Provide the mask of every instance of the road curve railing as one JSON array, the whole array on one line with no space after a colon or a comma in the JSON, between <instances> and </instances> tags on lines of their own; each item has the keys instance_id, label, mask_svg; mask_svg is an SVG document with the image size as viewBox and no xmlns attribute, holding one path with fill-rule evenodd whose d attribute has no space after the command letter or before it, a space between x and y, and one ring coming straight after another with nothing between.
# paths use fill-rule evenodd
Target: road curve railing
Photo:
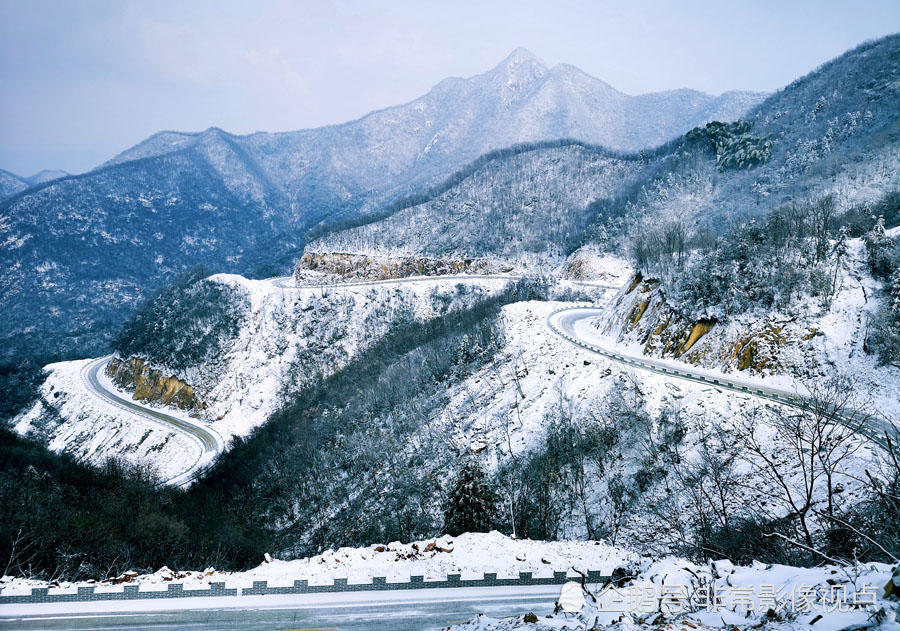
<instances>
[{"instance_id":1,"label":"road curve railing","mask_svg":"<svg viewBox=\"0 0 900 631\"><path fill-rule=\"evenodd\" d=\"M82 379L88 391L102 399L108 404L140 417L148 421L187 436L199 446L199 453L196 459L191 462L187 468L164 481L167 485L178 486L187 486L212 465L218 455L224 451L225 442L214 430L199 423L180 418L128 399L106 388L99 378L99 371L104 369L114 355L109 355L91 361L81 371Z\"/></svg>"},{"instance_id":2,"label":"road curve railing","mask_svg":"<svg viewBox=\"0 0 900 631\"><path fill-rule=\"evenodd\" d=\"M722 375L711 375L699 370L691 370L687 365L683 367L655 359L627 354L615 349L600 346L578 337L574 329L575 322L599 315L603 310L595 307L566 307L554 311L547 317L546 324L552 332L577 346L616 362L676 379L685 380L764 399L808 411L811 407L809 398L790 390L756 384L726 377ZM881 446L886 446L885 435L895 432L897 428L881 417L855 410L836 420L856 429Z\"/></svg>"}]
</instances>

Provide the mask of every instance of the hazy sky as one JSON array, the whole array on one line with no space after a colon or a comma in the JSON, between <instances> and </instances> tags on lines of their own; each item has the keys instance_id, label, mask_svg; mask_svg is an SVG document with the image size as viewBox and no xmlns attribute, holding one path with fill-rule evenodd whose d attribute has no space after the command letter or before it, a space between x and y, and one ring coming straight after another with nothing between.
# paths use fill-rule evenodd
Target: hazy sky
<instances>
[{"instance_id":1,"label":"hazy sky","mask_svg":"<svg viewBox=\"0 0 900 631\"><path fill-rule=\"evenodd\" d=\"M488 70L518 46L525 46L550 65L566 61L630 94L684 87L716 93L731 89L774 90L866 39L900 31L900 0L866 1L725 0L500 2L456 0L441 2L393 0L382 2L254 0L118 0L0 0L0 167L26 176L46 167L84 172L160 129L199 130L215 125L233 132L290 130L346 121L374 109L411 100L446 76L467 76Z\"/></svg>"}]
</instances>

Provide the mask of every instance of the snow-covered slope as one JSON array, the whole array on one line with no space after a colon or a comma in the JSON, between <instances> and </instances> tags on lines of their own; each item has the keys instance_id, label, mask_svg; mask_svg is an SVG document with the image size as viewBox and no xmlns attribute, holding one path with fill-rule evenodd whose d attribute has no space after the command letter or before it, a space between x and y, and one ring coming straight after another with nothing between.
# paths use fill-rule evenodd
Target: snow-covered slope
<instances>
[{"instance_id":1,"label":"snow-covered slope","mask_svg":"<svg viewBox=\"0 0 900 631\"><path fill-rule=\"evenodd\" d=\"M84 372L92 360L87 359L51 364L45 367L47 376L41 387L38 400L33 407L14 419L13 429L21 434L39 438L53 451L69 453L98 465L112 457L146 467L161 479L168 480L185 471L202 456L202 446L187 435L169 426L151 421L96 396L88 389ZM106 378L106 387L114 388L113 384Z\"/></svg>"},{"instance_id":2,"label":"snow-covered slope","mask_svg":"<svg viewBox=\"0 0 900 631\"><path fill-rule=\"evenodd\" d=\"M571 137L630 151L656 145L712 118L735 118L759 101L760 96L737 92L714 97L690 91L630 97L569 66L547 67L521 49L487 73L466 79L446 79L416 101L382 110L345 124L301 131L235 136L215 127L199 133L160 132L90 173L44 182L0 209L0 285L6 309L0 321L1 361L17 353L53 357L104 352L114 326L144 297L182 271L200 263L217 272L231 272L258 277L288 272L303 245L304 232L319 223L351 218L440 181L484 153L516 143ZM12 188L0 184L0 198L25 187L10 179Z\"/></svg>"},{"instance_id":3,"label":"snow-covered slope","mask_svg":"<svg viewBox=\"0 0 900 631\"><path fill-rule=\"evenodd\" d=\"M547 265L551 260L558 259L584 240L586 231L594 220L589 205L597 199L615 197L623 192L655 163L636 157L618 157L600 148L575 143L561 146L540 147L510 155L501 155L483 165L457 184L426 202L404 208L382 220L330 234L307 245L305 252L345 252L387 255L418 255L453 258L494 257L506 261Z\"/></svg>"},{"instance_id":4,"label":"snow-covered slope","mask_svg":"<svg viewBox=\"0 0 900 631\"><path fill-rule=\"evenodd\" d=\"M900 190L900 126L896 104L900 96L900 35L892 35L851 50L773 94L744 116L746 129L719 136L712 130L700 131L676 158L640 188L605 208L604 224L613 229L623 215L632 237L672 221L680 221L689 227L705 227L717 232L735 218L763 215L782 204L803 204L831 195L839 213L855 208L871 212L884 199ZM899 221L892 201L886 210Z\"/></svg>"},{"instance_id":5,"label":"snow-covered slope","mask_svg":"<svg viewBox=\"0 0 900 631\"><path fill-rule=\"evenodd\" d=\"M667 301L665 289L658 281L645 281L637 277L623 288L594 323L598 333L606 338L606 343L639 355L676 359L696 366L802 391L802 386L838 374L850 376L858 390L867 394L867 405L887 416L900 416L900 367L879 364L879 357L866 348L871 322L884 298L878 290L882 284L870 274L865 248L861 239L851 239L836 278L837 292L826 302L804 295L798 296L786 307L767 310L751 309L722 321L714 319L688 320L680 316Z\"/></svg>"},{"instance_id":6,"label":"snow-covered slope","mask_svg":"<svg viewBox=\"0 0 900 631\"><path fill-rule=\"evenodd\" d=\"M71 174L63 170L54 170L44 169L27 178L26 179L31 186L35 186L41 184L57 179L71 175Z\"/></svg>"},{"instance_id":7,"label":"snow-covered slope","mask_svg":"<svg viewBox=\"0 0 900 631\"><path fill-rule=\"evenodd\" d=\"M837 214L884 212L891 226L899 220L892 196L900 189L900 135L897 110L900 36L890 36L852 50L762 101L734 125L714 125L693 130L681 140L637 156L606 155L605 163L569 147L545 148L520 154L500 155L449 188L388 213L376 213L308 245L309 251L367 252L373 249L478 256L492 251L507 257L512 250L532 252L575 247L591 242L623 255L638 237L653 233L668 224L680 222L689 234L717 234L737 219L766 215L784 204L810 204L831 195Z\"/></svg>"},{"instance_id":8,"label":"snow-covered slope","mask_svg":"<svg viewBox=\"0 0 900 631\"><path fill-rule=\"evenodd\" d=\"M292 280L285 278L254 281L235 275L217 275L204 282L226 287L234 291L215 295L217 299L228 295L241 325L236 331L212 331L218 342L217 349L197 363L171 365L173 355L151 352L138 355L153 369L188 384L203 408L184 411L166 406L166 414L198 417L225 440L248 434L282 406L290 397L320 378L336 372L396 326L414 320L420 322L468 307L502 291L510 282L505 278L453 281L430 279L398 285L380 285L343 289L295 288ZM70 452L97 463L114 456L155 467L163 477L198 458L197 445L164 425L135 420L134 415L110 406L87 390L81 372L87 360L49 364L38 403L14 421L17 432L38 436L54 450ZM193 322L198 330L215 325L212 317L205 322ZM105 385L112 390L119 388L106 376ZM134 381L124 388L134 390Z\"/></svg>"},{"instance_id":9,"label":"snow-covered slope","mask_svg":"<svg viewBox=\"0 0 900 631\"><path fill-rule=\"evenodd\" d=\"M10 172L0 169L0 201L17 193L28 188L29 184L27 180Z\"/></svg>"}]
</instances>

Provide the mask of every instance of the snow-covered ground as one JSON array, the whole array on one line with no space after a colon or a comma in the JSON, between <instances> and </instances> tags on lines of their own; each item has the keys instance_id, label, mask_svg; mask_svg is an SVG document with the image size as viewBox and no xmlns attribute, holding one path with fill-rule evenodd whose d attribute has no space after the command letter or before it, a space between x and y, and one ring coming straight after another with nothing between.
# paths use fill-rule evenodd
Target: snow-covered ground
<instances>
[{"instance_id":1,"label":"snow-covered ground","mask_svg":"<svg viewBox=\"0 0 900 631\"><path fill-rule=\"evenodd\" d=\"M77 457L100 463L111 457L151 467L161 479L171 479L189 467L201 457L203 447L197 440L173 427L156 422L97 396L87 387L84 371L95 360L87 359L51 364L45 367L47 376L40 389L40 399L32 408L15 419L13 427L15 431L41 438L51 450L71 453ZM101 371L100 378L109 389L116 389ZM166 407L166 414L179 415L178 410ZM122 397L130 398L129 393L121 392Z\"/></svg>"},{"instance_id":2,"label":"snow-covered ground","mask_svg":"<svg viewBox=\"0 0 900 631\"><path fill-rule=\"evenodd\" d=\"M470 306L503 290L511 282L508 278L422 279L407 283L335 288L297 287L283 279L251 280L236 275L218 274L210 279L237 289L248 301L243 325L217 361L179 370L151 361L151 367L190 385L206 407L199 420L173 407L141 403L192 423L203 423L226 443L233 436L244 436L278 410L290 394L298 391L315 379L336 372L399 323L409 319L422 321ZM165 480L195 463L201 452L197 440L164 424L150 421L97 397L86 387L82 372L91 359L48 364L39 402L13 421L17 432L35 435L56 451L66 451L99 464L112 456L153 468ZM102 371L99 378L105 388L129 399L132 395L114 384Z\"/></svg>"},{"instance_id":3,"label":"snow-covered ground","mask_svg":"<svg viewBox=\"0 0 900 631\"><path fill-rule=\"evenodd\" d=\"M176 571L165 567L151 574L137 575L132 573L105 580L55 583L10 577L0 578L0 595L30 594L33 587L50 587L50 593L74 593L79 586L93 585L100 591L122 591L122 584L139 585L141 591L156 589L165 590L170 582L183 584L185 589L206 589L211 582L224 582L227 588L252 587L254 581L268 581L269 587L292 586L294 580L308 580L310 585L331 584L335 578L347 578L349 583L370 583L373 577L385 577L388 582L409 582L410 576L423 576L425 580L445 580L448 574L460 574L462 579L483 578L484 572L496 572L499 578L518 578L519 572L532 572L534 577L552 577L554 571L567 571L574 577L581 571L595 570L609 576L615 569L636 562L639 557L634 552L597 541L544 541L516 540L497 532L485 533L468 533L455 537L444 536L433 539L407 543L395 542L376 544L363 548L341 548L308 558L285 561L274 559L245 572L221 572L211 568L201 571Z\"/></svg>"},{"instance_id":4,"label":"snow-covered ground","mask_svg":"<svg viewBox=\"0 0 900 631\"><path fill-rule=\"evenodd\" d=\"M877 563L806 568L755 563L749 566L737 566L726 560L700 565L675 557L643 559L631 568L633 579L623 586L588 587L583 606L577 613L561 612L533 622L525 622L524 615L502 620L480 617L466 624L452 626L451 631L492 631L570 629L614 629L625 631L640 629L733 629L742 628L838 630L869 627L896 630L898 609L896 598L884 599L885 587L892 579L892 566Z\"/></svg>"},{"instance_id":5,"label":"snow-covered ground","mask_svg":"<svg viewBox=\"0 0 900 631\"><path fill-rule=\"evenodd\" d=\"M578 249L567 258L565 267L563 271L564 277L576 281L583 281L587 283L600 283L611 286L620 287L627 283L633 272L631 262L621 257L605 252L600 251L595 245L589 244Z\"/></svg>"},{"instance_id":6,"label":"snow-covered ground","mask_svg":"<svg viewBox=\"0 0 900 631\"><path fill-rule=\"evenodd\" d=\"M766 416L790 410L781 404L691 381L675 380L671 377L630 367L571 344L551 331L546 320L556 310L573 304L535 301L510 304L502 309L505 344L492 363L450 388L450 402L436 414L426 431L411 441L409 450L427 449L434 435L445 437L456 451L476 453L490 471L516 460L521 460L541 449L554 422L566 417L574 419L576 427L589 428L610 425L622 432L618 455L605 465L605 472L588 467L587 503L596 527L604 527L606 482L614 474L630 480L641 469L654 440L661 440L663 419L680 418L686 431L678 448L686 463L697 457L701 436L721 429L728 440L724 447L749 460L738 458L731 507L738 513L750 505L771 515L783 516L786 512L770 497L778 491L751 477L753 468L742 433L744 422L750 417L759 423L759 438L764 445L774 446L778 440ZM671 483L661 481L673 473L667 464L656 476L660 483L649 488L617 527L617 540L664 554L673 544L672 520L662 518L659 512L665 506L678 507L678 498ZM858 501L862 489L858 480L876 457L864 438L853 438L854 452L845 462L839 481L845 486L840 501L848 505ZM650 419L647 428L620 429L620 411L609 408L609 401L624 392L630 392L627 404L644 410ZM564 517L562 535L573 539L588 537L584 518L575 512Z\"/></svg>"},{"instance_id":7,"label":"snow-covered ground","mask_svg":"<svg viewBox=\"0 0 900 631\"><path fill-rule=\"evenodd\" d=\"M30 594L33 587L48 587L50 594L75 593L80 586L94 586L96 592L121 592L124 585L138 585L140 591L167 590L169 583L183 584L184 589L206 589L211 582L224 582L227 588L252 587L254 581L267 581L269 587L292 586L294 580L307 580L310 585L330 584L338 577L351 583L369 583L374 576L386 577L388 582L408 582L410 576L424 576L426 581L444 579L449 574L461 574L463 579L480 577L486 572L495 572L500 577L517 577L520 571L532 572L533 576L551 576L553 571L566 571L573 582L581 584L579 572L594 570L626 578L619 586L586 584L574 600L578 613L560 613L535 623L523 622L526 611L514 618L499 621L481 616L467 624L454 626L454 630L563 629L587 629L614 624L623 630L651 626L660 629L730 628L763 625L767 628L810 628L834 631L876 620L886 621L888 630L896 615L897 602L884 599L884 587L892 578L892 566L877 563L803 568L757 563L741 567L724 560L701 565L673 556L658 558L643 557L626 548L597 541L519 541L496 532L480 534L472 533L402 544L398 542L329 551L314 557L289 561L272 560L246 572L222 573L213 569L178 572L165 568L148 575L127 574L100 582L50 583L6 577L0 578L0 595Z\"/></svg>"},{"instance_id":8,"label":"snow-covered ground","mask_svg":"<svg viewBox=\"0 0 900 631\"><path fill-rule=\"evenodd\" d=\"M868 273L864 243L859 238L848 242L848 254L841 270L838 289L827 309L811 299L793 306L790 313L771 312L742 314L725 323L717 324L672 365L691 363L695 369L706 369L710 374L725 373L749 382L804 393L808 383L820 381L834 375L843 375L851 378L859 395L858 405L878 414L888 421L900 419L900 369L895 366L879 366L877 356L863 350L869 323L879 306L878 291L881 284ZM664 359L659 334L649 335L653 329L664 330L668 313L657 290L645 293L639 287L627 293L623 290L596 320L594 337L599 344L638 356L643 354ZM747 340L754 340L756 345L756 363L747 369L738 371L738 349ZM635 327L629 321L637 305L648 298L649 305Z\"/></svg>"}]
</instances>

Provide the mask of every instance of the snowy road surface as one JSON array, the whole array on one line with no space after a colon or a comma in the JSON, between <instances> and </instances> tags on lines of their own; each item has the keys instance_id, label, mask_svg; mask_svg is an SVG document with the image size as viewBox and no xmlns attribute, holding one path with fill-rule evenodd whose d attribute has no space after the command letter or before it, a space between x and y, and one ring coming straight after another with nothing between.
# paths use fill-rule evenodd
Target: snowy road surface
<instances>
[{"instance_id":1,"label":"snowy road surface","mask_svg":"<svg viewBox=\"0 0 900 631\"><path fill-rule=\"evenodd\" d=\"M97 359L86 365L82 372L82 378L87 389L110 404L155 423L164 425L187 435L199 443L201 454L188 467L164 482L176 486L182 486L190 483L208 467L224 449L224 442L218 434L198 421L194 421L168 414L152 407L124 398L104 384L100 377L101 370L105 369L112 355Z\"/></svg>"},{"instance_id":2,"label":"snowy road surface","mask_svg":"<svg viewBox=\"0 0 900 631\"><path fill-rule=\"evenodd\" d=\"M556 311L548 317L547 323L550 330L576 345L611 360L644 370L648 370L675 379L687 380L757 397L800 408L806 408L808 399L794 391L761 385L752 381L730 378L721 373L696 368L683 362L660 360L624 353L609 346L590 324L590 319L601 314L602 308L572 307ZM854 426L860 425L859 431L883 446L885 432L893 433L895 427L885 419L861 412L854 412L852 421Z\"/></svg>"},{"instance_id":3,"label":"snowy road surface","mask_svg":"<svg viewBox=\"0 0 900 631\"><path fill-rule=\"evenodd\" d=\"M252 596L233 598L197 598L173 600L148 600L123 602L66 603L35 605L8 605L0 609L0 629L35 630L110 630L114 629L179 630L188 628L203 631L216 629L265 630L285 629L377 631L419 631L437 629L473 618L481 613L495 617L521 615L532 612L541 617L551 612L560 590L558 586L541 586L438 589L273 596Z\"/></svg>"},{"instance_id":4,"label":"snowy road surface","mask_svg":"<svg viewBox=\"0 0 900 631\"><path fill-rule=\"evenodd\" d=\"M434 282L452 280L460 281L483 280L497 280L516 281L521 280L524 276L503 274L485 275L478 275L471 274L467 275L423 276L396 279L363 281L348 283L337 283L298 285L295 279L289 276L272 278L272 283L275 287L287 289L328 287L336 289L383 285L423 282ZM619 286L604 284L596 281L578 280L564 280L568 284L595 289L618 290Z\"/></svg>"},{"instance_id":5,"label":"snowy road surface","mask_svg":"<svg viewBox=\"0 0 900 631\"><path fill-rule=\"evenodd\" d=\"M298 285L295 278L289 276L285 277L279 277L272 279L272 284L276 287L287 289L310 288L320 288L340 289L371 286L413 283L422 282L429 282L485 280L498 280L513 281L520 280L522 276L512 275L452 275L408 277L396 279L362 281L345 283L333 283Z\"/></svg>"}]
</instances>

